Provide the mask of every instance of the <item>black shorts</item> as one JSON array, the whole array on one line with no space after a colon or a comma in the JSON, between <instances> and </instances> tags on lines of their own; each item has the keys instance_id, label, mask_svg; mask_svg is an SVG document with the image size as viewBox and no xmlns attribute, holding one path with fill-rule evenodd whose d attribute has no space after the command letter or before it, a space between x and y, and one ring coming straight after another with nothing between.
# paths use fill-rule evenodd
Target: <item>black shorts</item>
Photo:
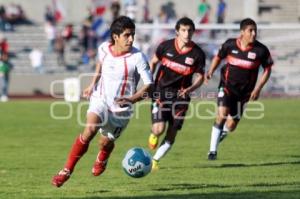
<instances>
[{"instance_id":1,"label":"black shorts","mask_svg":"<svg viewBox=\"0 0 300 199\"><path fill-rule=\"evenodd\" d=\"M162 122L169 122L169 125L172 125L174 129L180 130L182 127L186 113L187 112L190 100L182 99L174 99L172 100L164 101L156 100L152 100L151 111L152 121L152 125L153 123Z\"/></svg>"},{"instance_id":2,"label":"black shorts","mask_svg":"<svg viewBox=\"0 0 300 199\"><path fill-rule=\"evenodd\" d=\"M230 108L229 109L229 113L232 118L237 121L239 121L241 118L245 107L244 106L249 100L249 95L240 95L238 96L234 94L228 90L227 89L223 89L223 87L220 87L219 90L217 100L218 107L222 106Z\"/></svg>"}]
</instances>

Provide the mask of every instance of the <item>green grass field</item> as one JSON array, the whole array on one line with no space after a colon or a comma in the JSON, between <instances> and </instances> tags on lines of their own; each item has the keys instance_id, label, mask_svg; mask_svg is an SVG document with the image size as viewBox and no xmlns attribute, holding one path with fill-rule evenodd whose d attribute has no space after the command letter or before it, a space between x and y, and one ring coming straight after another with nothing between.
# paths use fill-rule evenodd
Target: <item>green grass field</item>
<instances>
[{"instance_id":1,"label":"green grass field","mask_svg":"<svg viewBox=\"0 0 300 199\"><path fill-rule=\"evenodd\" d=\"M208 199L219 198L226 199L239 198L244 199L251 198L274 199L300 199L300 128L299 99L262 100L265 108L264 118L259 120L243 119L235 132L229 136L220 146L218 161L207 161L211 126L214 119L200 119L196 117L186 120L184 127L177 136L177 140L171 151L160 162L160 170L140 179L134 179L127 176L121 168L121 161L127 150L132 147L138 146L147 148L147 141L150 129L149 107L145 107L138 112L139 120L135 117L116 143L116 147L110 159L108 168L102 176L92 177L91 169L97 153L97 139L93 140L88 151L78 164L70 180L62 187L58 189L50 184L52 176L61 169L75 137L83 128L77 121L78 112L84 113L85 105L80 112L78 104L71 104L73 113L71 118L67 119L70 109L62 104L54 109L55 116L66 116L64 120L57 120L50 117L51 101L13 101L6 103L0 103L0 132L1 136L0 153L0 198L7 199L14 198L18 199L29 198L65 198L92 199L101 198L110 199L114 198L125 199L133 198L138 199L182 199ZM204 112L207 107L202 104L200 112ZM81 120L85 120L82 115Z\"/></svg>"}]
</instances>

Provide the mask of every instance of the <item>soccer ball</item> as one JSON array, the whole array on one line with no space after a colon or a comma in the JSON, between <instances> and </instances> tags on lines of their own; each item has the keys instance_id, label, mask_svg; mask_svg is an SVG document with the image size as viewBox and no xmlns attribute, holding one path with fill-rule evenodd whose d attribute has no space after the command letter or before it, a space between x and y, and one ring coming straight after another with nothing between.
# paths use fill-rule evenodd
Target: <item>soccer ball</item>
<instances>
[{"instance_id":1,"label":"soccer ball","mask_svg":"<svg viewBox=\"0 0 300 199\"><path fill-rule=\"evenodd\" d=\"M145 149L137 147L134 147L127 151L127 152L122 162L122 166L126 174L130 176L130 177L137 178L143 177L150 173L152 166L152 158L150 154Z\"/></svg>"}]
</instances>

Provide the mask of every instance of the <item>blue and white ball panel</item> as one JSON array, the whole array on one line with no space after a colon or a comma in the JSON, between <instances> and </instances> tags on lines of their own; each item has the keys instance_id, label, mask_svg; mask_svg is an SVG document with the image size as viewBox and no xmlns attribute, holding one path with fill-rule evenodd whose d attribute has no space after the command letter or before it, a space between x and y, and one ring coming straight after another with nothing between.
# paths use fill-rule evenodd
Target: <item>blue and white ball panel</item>
<instances>
[{"instance_id":1,"label":"blue and white ball panel","mask_svg":"<svg viewBox=\"0 0 300 199\"><path fill-rule=\"evenodd\" d=\"M139 178L145 176L149 173L150 173L152 166L152 158L150 154L145 149L136 147L131 149L130 148L126 154L122 162L122 165L125 172L128 175L135 178Z\"/></svg>"}]
</instances>

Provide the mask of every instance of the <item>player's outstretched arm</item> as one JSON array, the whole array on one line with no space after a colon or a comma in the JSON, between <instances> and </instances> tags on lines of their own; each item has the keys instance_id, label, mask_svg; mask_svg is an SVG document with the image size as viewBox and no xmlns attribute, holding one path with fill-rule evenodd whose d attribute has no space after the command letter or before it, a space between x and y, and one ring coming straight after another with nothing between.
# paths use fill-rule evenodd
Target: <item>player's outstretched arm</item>
<instances>
[{"instance_id":1,"label":"player's outstretched arm","mask_svg":"<svg viewBox=\"0 0 300 199\"><path fill-rule=\"evenodd\" d=\"M150 70L152 74L154 73L157 65L159 61L158 57L154 54L151 60L150 61L149 66L150 64Z\"/></svg>"},{"instance_id":2,"label":"player's outstretched arm","mask_svg":"<svg viewBox=\"0 0 300 199\"><path fill-rule=\"evenodd\" d=\"M258 99L261 91L264 86L268 80L271 74L271 67L269 67L265 69L263 74L260 78L258 82L258 83L255 88L252 92L250 98L250 100L254 100L253 101Z\"/></svg>"},{"instance_id":3,"label":"player's outstretched arm","mask_svg":"<svg viewBox=\"0 0 300 199\"><path fill-rule=\"evenodd\" d=\"M205 84L208 84L208 82L212 77L214 72L217 68L219 65L221 61L221 59L217 56L216 55L213 59L209 69L205 76Z\"/></svg>"},{"instance_id":4,"label":"player's outstretched arm","mask_svg":"<svg viewBox=\"0 0 300 199\"><path fill-rule=\"evenodd\" d=\"M148 90L150 88L150 84L146 84L148 85L143 85L135 94L130 97L124 97L118 98L114 101L121 107L128 106L137 102L141 100L142 100L145 95L144 95Z\"/></svg>"},{"instance_id":5,"label":"player's outstretched arm","mask_svg":"<svg viewBox=\"0 0 300 199\"><path fill-rule=\"evenodd\" d=\"M187 95L188 95L198 88L203 84L204 80L204 75L200 73L195 73L195 77L196 76L192 84L192 85L185 89L179 91L179 97L187 97Z\"/></svg>"}]
</instances>

